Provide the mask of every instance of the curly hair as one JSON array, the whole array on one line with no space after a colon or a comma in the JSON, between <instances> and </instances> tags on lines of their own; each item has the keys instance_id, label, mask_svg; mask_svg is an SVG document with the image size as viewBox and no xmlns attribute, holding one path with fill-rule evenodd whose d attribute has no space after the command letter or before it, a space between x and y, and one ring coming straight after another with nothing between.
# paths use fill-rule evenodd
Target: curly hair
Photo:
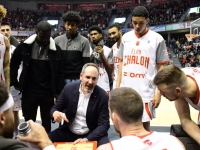
<instances>
[{"instance_id":1,"label":"curly hair","mask_svg":"<svg viewBox=\"0 0 200 150\"><path fill-rule=\"evenodd\" d=\"M5 18L7 11L7 9L2 5L0 5L0 16L1 18Z\"/></svg>"},{"instance_id":2,"label":"curly hair","mask_svg":"<svg viewBox=\"0 0 200 150\"><path fill-rule=\"evenodd\" d=\"M67 21L71 22L75 22L77 25L81 23L81 18L78 12L70 11L66 12L65 14L63 14L62 18L65 24Z\"/></svg>"},{"instance_id":3,"label":"curly hair","mask_svg":"<svg viewBox=\"0 0 200 150\"><path fill-rule=\"evenodd\" d=\"M88 30L88 34L89 33L95 30L100 34L104 34L103 33L102 29L98 26L96 25L91 26Z\"/></svg>"}]
</instances>

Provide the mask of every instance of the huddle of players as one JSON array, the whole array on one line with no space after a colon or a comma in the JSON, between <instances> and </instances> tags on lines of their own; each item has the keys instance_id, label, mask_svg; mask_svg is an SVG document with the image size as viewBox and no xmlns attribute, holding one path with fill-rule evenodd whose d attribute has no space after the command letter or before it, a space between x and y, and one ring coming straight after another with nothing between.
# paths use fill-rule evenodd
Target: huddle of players
<instances>
[{"instance_id":1,"label":"huddle of players","mask_svg":"<svg viewBox=\"0 0 200 150\"><path fill-rule=\"evenodd\" d=\"M143 6L138 6L133 10L132 15L132 23L135 29L123 35L119 25L115 24L111 25L108 30L109 36L112 39L116 42L111 49L105 46L102 40L102 30L97 26L93 26L89 29L90 41L90 45L85 45L86 49L90 47L90 61L94 61L99 67L99 76L98 85L104 89L109 93L110 91L108 75L112 73L113 81L113 88L125 87L129 87L137 91L140 95L143 101L143 115L142 119L143 125L146 131L150 131L150 122L155 116L155 108L157 108L159 104L161 99L161 95L160 90L156 90L155 86L153 84L153 80L158 71L162 70L165 63L169 62L165 42L161 35L150 30L146 26L149 20L148 17L148 11ZM74 79L71 78L70 74L65 74L65 82L73 82ZM72 49L77 49L77 47L73 47L71 43L69 43L74 40L72 35L71 41L68 38L67 46L71 46ZM62 41L57 39L54 41L62 48ZM84 52L83 57L87 63L87 59L88 53ZM72 24L71 27L75 26L74 31L77 29L77 24L75 25ZM69 71L73 67L67 68ZM71 29L69 32L73 32Z\"/></svg>"}]
</instances>

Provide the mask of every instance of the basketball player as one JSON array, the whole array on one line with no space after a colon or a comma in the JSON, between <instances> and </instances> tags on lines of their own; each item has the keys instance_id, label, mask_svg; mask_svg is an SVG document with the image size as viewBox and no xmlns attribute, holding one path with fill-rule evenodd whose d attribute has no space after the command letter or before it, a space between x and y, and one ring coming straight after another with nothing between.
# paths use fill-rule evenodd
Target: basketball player
<instances>
[{"instance_id":1,"label":"basketball player","mask_svg":"<svg viewBox=\"0 0 200 150\"><path fill-rule=\"evenodd\" d=\"M173 65L168 65L170 66L167 66L156 75L153 81L153 83L157 86L160 91L160 93L170 101L174 101L175 102L175 106L182 126L185 132L196 141L200 146L200 130L197 124L191 120L190 111L189 105L190 105L197 110L200 111L200 96L199 92L200 82L200 68L196 67L189 67L181 69ZM200 123L200 116L199 114L198 123L199 125Z\"/></svg>"},{"instance_id":2,"label":"basketball player","mask_svg":"<svg viewBox=\"0 0 200 150\"><path fill-rule=\"evenodd\" d=\"M150 131L150 122L155 116L155 108L157 108L160 102L161 98L160 92L152 85L152 81L157 72L163 68L165 63L169 62L167 50L163 37L159 34L155 32L148 29L147 26L149 19L149 13L145 7L141 6L134 7L132 14L132 23L134 27L134 30L128 32L123 35L119 50L119 58L121 61L119 66L118 77L116 87L130 87L138 92L141 96L144 103L144 109L142 121L144 126L147 131Z\"/></svg>"},{"instance_id":3,"label":"basketball player","mask_svg":"<svg viewBox=\"0 0 200 150\"><path fill-rule=\"evenodd\" d=\"M99 77L97 85L104 89L109 95L110 89L110 87L108 75L113 73L113 53L111 49L104 45L104 42L102 38L103 37L103 33L102 29L98 26L91 26L88 31L90 37L91 43L90 41L91 51L91 61L99 66Z\"/></svg>"},{"instance_id":4,"label":"basketball player","mask_svg":"<svg viewBox=\"0 0 200 150\"><path fill-rule=\"evenodd\" d=\"M121 28L119 24L114 24L110 26L108 30L109 35L110 39L111 39L115 42L117 42L112 46L113 54L114 70L112 75L113 77L113 89L115 88L116 84L117 77L119 65L120 59L118 59L119 47L121 42L122 36L122 32Z\"/></svg>"},{"instance_id":5,"label":"basketball player","mask_svg":"<svg viewBox=\"0 0 200 150\"><path fill-rule=\"evenodd\" d=\"M120 133L122 137L120 139L112 141L109 143L101 146L96 150L127 150L131 149L142 150L184 150L184 148L181 142L175 137L170 135L164 134L159 133L151 131L151 132L145 130L142 123L143 106L143 102L141 97L136 91L131 88L125 87L120 87L122 88L117 88L111 91L110 96L109 103L109 107L110 115L114 125L116 131Z\"/></svg>"},{"instance_id":6,"label":"basketball player","mask_svg":"<svg viewBox=\"0 0 200 150\"><path fill-rule=\"evenodd\" d=\"M10 92L12 96L14 101L14 105L13 110L14 116L15 128L14 133L14 137L15 139L18 134L18 130L17 128L19 124L20 120L18 111L21 110L21 95L19 90L15 89L15 87L13 86L10 87ZM10 56L11 58L12 54L19 43L16 38L11 35L11 27L9 23L3 22L2 23L0 29L0 33L7 37L10 43ZM18 71L18 75L20 75L22 67L21 65Z\"/></svg>"},{"instance_id":7,"label":"basketball player","mask_svg":"<svg viewBox=\"0 0 200 150\"><path fill-rule=\"evenodd\" d=\"M0 81L5 81L7 85L7 86L9 90L10 84L10 67L9 63L10 55L9 56L10 44L8 38L6 37L1 34L0 35ZM0 5L0 28L1 26L2 20L6 15L7 12L6 7L5 9L3 5Z\"/></svg>"}]
</instances>

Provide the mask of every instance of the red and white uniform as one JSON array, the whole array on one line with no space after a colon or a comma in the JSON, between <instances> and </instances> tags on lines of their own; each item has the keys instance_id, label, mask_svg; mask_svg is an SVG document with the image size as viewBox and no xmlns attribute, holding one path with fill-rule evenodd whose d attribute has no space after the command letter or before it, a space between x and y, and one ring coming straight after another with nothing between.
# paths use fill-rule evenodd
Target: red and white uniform
<instances>
[{"instance_id":1,"label":"red and white uniform","mask_svg":"<svg viewBox=\"0 0 200 150\"><path fill-rule=\"evenodd\" d=\"M1 33L0 36L0 81L3 81L1 80L5 81L5 79L3 67L4 57L6 49L6 46L4 41L4 37Z\"/></svg>"},{"instance_id":2,"label":"red and white uniform","mask_svg":"<svg viewBox=\"0 0 200 150\"><path fill-rule=\"evenodd\" d=\"M113 56L114 60L113 59L114 65L113 80L113 89L115 89L116 85L116 83L118 72L120 59L118 58L119 52L119 48L117 46L117 41L112 47L113 52Z\"/></svg>"},{"instance_id":3,"label":"red and white uniform","mask_svg":"<svg viewBox=\"0 0 200 150\"><path fill-rule=\"evenodd\" d=\"M185 67L187 68L183 68L182 71L187 75L185 76L189 77L195 82L197 90L196 96L196 100L195 101L190 99L191 98L185 97L185 99L193 108L194 108L200 111L200 86L199 88L200 84L200 68L196 67L195 68L193 67ZM200 113L199 111L198 122L197 122L200 126Z\"/></svg>"},{"instance_id":4,"label":"red and white uniform","mask_svg":"<svg viewBox=\"0 0 200 150\"><path fill-rule=\"evenodd\" d=\"M21 110L21 95L19 90L16 90L14 86L11 86L10 88L10 92L13 98L14 102L14 104L13 111L17 111ZM14 45L10 45L10 58L11 58L14 51L16 47ZM22 65L20 65L20 68L18 70L18 79L19 81L19 77L21 73L22 69Z\"/></svg>"},{"instance_id":5,"label":"red and white uniform","mask_svg":"<svg viewBox=\"0 0 200 150\"><path fill-rule=\"evenodd\" d=\"M150 134L140 137L132 135L126 136L123 137L118 140L115 140L109 143L111 144L112 150L121 150L132 149L130 148L137 150L184 150L184 148L181 144L179 140L175 137L170 135L158 133L156 132L151 132Z\"/></svg>"},{"instance_id":6,"label":"red and white uniform","mask_svg":"<svg viewBox=\"0 0 200 150\"><path fill-rule=\"evenodd\" d=\"M185 67L187 68L183 68L182 70L186 75L187 76L191 78L196 84L197 91L196 100L194 101L193 102L190 98L186 97L185 98L186 101L194 108L200 111L200 87L199 89L200 83L200 68L192 67Z\"/></svg>"},{"instance_id":7,"label":"red and white uniform","mask_svg":"<svg viewBox=\"0 0 200 150\"><path fill-rule=\"evenodd\" d=\"M103 62L100 62L99 67L99 77L97 85L104 89L105 91L109 93L110 92L110 88L109 79L108 75L103 64ZM105 57L108 62L108 64L113 65L113 53L111 49L104 45L103 47L104 53L104 55Z\"/></svg>"},{"instance_id":8,"label":"red and white uniform","mask_svg":"<svg viewBox=\"0 0 200 150\"><path fill-rule=\"evenodd\" d=\"M151 100L153 100L155 93L156 87L152 85L152 83L153 79L157 72L157 64L164 64L169 61L167 49L163 37L159 34L153 31L149 30L147 30L143 36L140 36L136 34L134 30L133 30L129 32L128 32L123 35L119 50L119 57L123 62L122 71L122 75L120 87L128 87L132 88L138 92L141 96L143 100L144 104L145 103L151 103ZM143 122L145 122L149 121L153 118L154 118L153 114L148 113L154 111L150 108L150 104L147 106L151 109L145 113L150 115L143 117ZM145 105L144 106L147 108Z\"/></svg>"}]
</instances>

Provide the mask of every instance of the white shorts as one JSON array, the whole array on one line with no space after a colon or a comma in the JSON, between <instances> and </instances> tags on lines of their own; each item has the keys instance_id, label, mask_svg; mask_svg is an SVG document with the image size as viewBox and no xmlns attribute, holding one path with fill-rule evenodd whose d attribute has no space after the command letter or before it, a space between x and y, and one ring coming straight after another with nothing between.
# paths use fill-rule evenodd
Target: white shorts
<instances>
[{"instance_id":1,"label":"white shorts","mask_svg":"<svg viewBox=\"0 0 200 150\"><path fill-rule=\"evenodd\" d=\"M152 107L152 102L145 102L144 104L143 102L144 110L143 111L142 122L148 122L152 120L152 119L156 117L155 108Z\"/></svg>"},{"instance_id":2,"label":"white shorts","mask_svg":"<svg viewBox=\"0 0 200 150\"><path fill-rule=\"evenodd\" d=\"M14 86L11 86L10 88L10 92L13 98L14 102L14 104L13 111L17 111L21 110L21 96L20 91L15 89Z\"/></svg>"}]
</instances>

